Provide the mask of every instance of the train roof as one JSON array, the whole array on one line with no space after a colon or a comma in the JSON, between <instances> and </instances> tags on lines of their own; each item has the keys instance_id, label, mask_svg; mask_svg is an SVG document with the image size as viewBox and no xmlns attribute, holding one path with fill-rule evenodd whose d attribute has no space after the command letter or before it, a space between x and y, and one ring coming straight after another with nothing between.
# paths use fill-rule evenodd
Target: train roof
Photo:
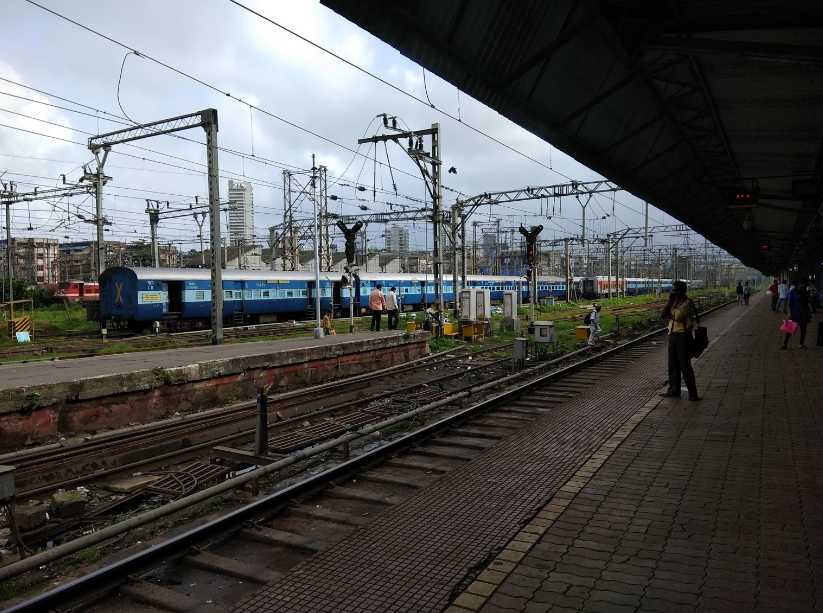
<instances>
[{"instance_id":1,"label":"train roof","mask_svg":"<svg viewBox=\"0 0 823 613\"><path fill-rule=\"evenodd\" d=\"M112 267L103 272L104 276L110 276L119 271L130 271L139 279L162 281L210 280L211 274L209 268L163 268L141 267ZM315 280L314 272L296 271L252 270L222 269L222 280L235 281L303 280L308 281ZM408 273L391 273L363 272L358 275L362 281L386 280L409 281L434 281L434 274ZM467 279L505 282L524 278L516 276L486 275L468 275ZM323 271L319 274L323 280L338 280L342 273L335 271ZM539 281L564 282L563 277L546 277L540 276ZM449 281L452 276L444 274L444 281Z\"/></svg>"}]
</instances>

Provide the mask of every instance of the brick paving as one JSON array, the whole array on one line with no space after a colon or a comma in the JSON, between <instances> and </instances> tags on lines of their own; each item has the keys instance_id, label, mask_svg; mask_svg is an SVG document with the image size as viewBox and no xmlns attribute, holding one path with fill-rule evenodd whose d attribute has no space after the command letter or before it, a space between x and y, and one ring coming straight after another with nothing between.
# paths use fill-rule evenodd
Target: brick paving
<instances>
[{"instance_id":1,"label":"brick paving","mask_svg":"<svg viewBox=\"0 0 823 613\"><path fill-rule=\"evenodd\" d=\"M698 386L705 399L698 404L668 399L658 402L560 512L550 516L554 520L506 578L482 575L493 588L482 603L455 602L484 613L582 611L823 611L823 428L823 348L797 349L778 351L780 338L776 330L780 320L758 299L746 315L697 362ZM816 337L816 320L810 328L811 345ZM459 613L468 609L452 605L448 613Z\"/></svg>"},{"instance_id":2,"label":"brick paving","mask_svg":"<svg viewBox=\"0 0 823 613\"><path fill-rule=\"evenodd\" d=\"M441 611L478 571L483 569L555 494L573 496L560 490L600 447L653 396L664 380L662 345L621 372L621 377L600 385L561 405L509 439L502 441L468 464L453 471L412 498L388 510L345 540L303 563L282 578L263 588L234 610L248 612L336 612L343 611L382 612ZM533 600L564 586L556 601L571 604L586 590L587 597L594 598L588 585L603 570L586 562L606 556L610 536L594 532L585 536L591 555L577 565L569 564L536 596L536 588L527 594L528 587L506 582L507 593L494 594L496 606L534 606ZM569 527L559 526L548 539L578 538ZM735 312L723 312L712 320L716 327L733 319ZM508 552L507 570L525 555L515 549ZM572 519L594 509L577 508L567 516ZM658 501L648 515L670 507ZM551 539L540 544L540 548L553 550ZM616 583L627 577L619 574L611 579ZM617 566L608 572L628 571Z\"/></svg>"}]
</instances>

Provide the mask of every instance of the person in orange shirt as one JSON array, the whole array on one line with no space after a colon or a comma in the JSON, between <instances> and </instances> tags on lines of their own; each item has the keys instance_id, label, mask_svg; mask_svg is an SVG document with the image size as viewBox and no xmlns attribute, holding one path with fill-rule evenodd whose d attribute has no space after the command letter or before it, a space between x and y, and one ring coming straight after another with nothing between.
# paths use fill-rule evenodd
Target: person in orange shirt
<instances>
[{"instance_id":1,"label":"person in orange shirt","mask_svg":"<svg viewBox=\"0 0 823 613\"><path fill-rule=\"evenodd\" d=\"M371 331L380 331L382 313L385 308L385 298L382 289L382 285L378 284L372 291L369 297L369 307L372 314L372 318L370 328Z\"/></svg>"}]
</instances>

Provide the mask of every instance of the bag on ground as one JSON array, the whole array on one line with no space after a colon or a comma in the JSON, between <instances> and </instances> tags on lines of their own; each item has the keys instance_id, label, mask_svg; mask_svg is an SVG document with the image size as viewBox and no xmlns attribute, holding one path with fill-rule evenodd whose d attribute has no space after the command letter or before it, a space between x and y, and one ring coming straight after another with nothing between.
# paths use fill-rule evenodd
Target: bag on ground
<instances>
[{"instance_id":1,"label":"bag on ground","mask_svg":"<svg viewBox=\"0 0 823 613\"><path fill-rule=\"evenodd\" d=\"M799 327L799 324L792 320L788 319L784 320L779 329L780 332L786 333L791 335L795 334Z\"/></svg>"}]
</instances>

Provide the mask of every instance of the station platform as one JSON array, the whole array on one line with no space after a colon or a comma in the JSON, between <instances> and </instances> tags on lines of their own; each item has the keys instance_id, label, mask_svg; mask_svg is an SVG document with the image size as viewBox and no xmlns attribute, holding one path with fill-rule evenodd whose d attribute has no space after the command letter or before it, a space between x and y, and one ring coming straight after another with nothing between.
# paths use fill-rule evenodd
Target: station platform
<instances>
[{"instance_id":1,"label":"station platform","mask_svg":"<svg viewBox=\"0 0 823 613\"><path fill-rule=\"evenodd\" d=\"M381 331L327 336L319 339L299 338L135 352L62 360L0 365L0 449L8 449L55 435L122 427L168 416L176 411L184 413L254 396L256 388L272 384L272 393L298 385L308 385L398 364L420 357L428 353L428 333L405 334L401 331Z\"/></svg>"},{"instance_id":2,"label":"station platform","mask_svg":"<svg viewBox=\"0 0 823 613\"><path fill-rule=\"evenodd\" d=\"M781 316L771 312L762 297L755 297L749 307L729 306L706 320L713 343L695 364L702 402L658 397L666 377L664 343L620 372L620 377L587 390L379 516L337 544L304 562L236 607L236 612L391 612L638 611L723 610L727 611L820 610L823 599L823 479L818 471L822 464L823 348L798 349L796 337L788 351L779 350Z\"/></svg>"}]
</instances>

